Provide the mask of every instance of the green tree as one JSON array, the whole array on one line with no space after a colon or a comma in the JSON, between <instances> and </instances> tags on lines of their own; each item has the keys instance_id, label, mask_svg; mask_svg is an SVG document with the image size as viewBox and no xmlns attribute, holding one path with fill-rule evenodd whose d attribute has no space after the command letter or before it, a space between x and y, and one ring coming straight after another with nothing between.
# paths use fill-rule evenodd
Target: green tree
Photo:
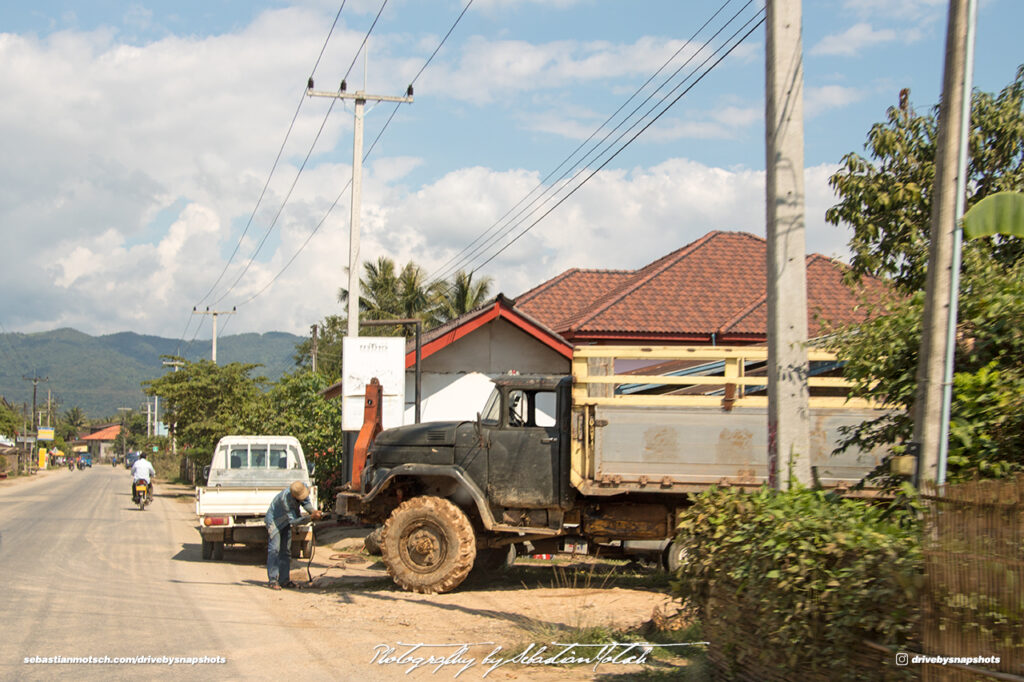
<instances>
[{"instance_id":1,"label":"green tree","mask_svg":"<svg viewBox=\"0 0 1024 682\"><path fill-rule=\"evenodd\" d=\"M898 407L892 412L849 431L845 445L895 445L910 438L924 296L923 287L927 261L931 185L934 176L935 116L917 116L909 105L905 90L899 108L889 108L887 122L876 124L867 136L874 164L853 153L844 157L842 169L830 180L840 199L825 215L830 222L851 226L852 279L869 272L889 279L901 295L874 308L870 322L837 331L828 343L846 363L844 373L857 384L854 394ZM1014 236L993 235L964 243L949 446L949 478L954 481L976 475L999 476L1024 468L1024 416L1018 406L1024 403L1024 242ZM969 206L998 191L1022 189L1024 182L1024 69L1020 68L1013 83L996 95L974 92L969 167Z\"/></svg>"},{"instance_id":2,"label":"green tree","mask_svg":"<svg viewBox=\"0 0 1024 682\"><path fill-rule=\"evenodd\" d=\"M299 440L309 461L317 464L314 474L321 500L333 500L335 492L344 483L342 422L339 401L325 399L320 393L331 384L323 374L302 370L281 377L240 420L239 428L246 433L261 435L291 435Z\"/></svg>"},{"instance_id":3,"label":"green tree","mask_svg":"<svg viewBox=\"0 0 1024 682\"><path fill-rule=\"evenodd\" d=\"M245 363L216 364L208 360L191 362L178 358L169 358L183 363L176 372L169 372L157 379L142 383L147 395L158 395L165 401L164 422L176 425L174 435L187 455L199 465L208 464L217 440L226 435L243 433L242 422L248 412L257 408L266 378L249 376L260 365Z\"/></svg>"},{"instance_id":4,"label":"green tree","mask_svg":"<svg viewBox=\"0 0 1024 682\"><path fill-rule=\"evenodd\" d=\"M435 306L431 313L431 326L438 326L456 318L482 305L488 298L492 281L490 277L483 277L474 282L473 273L460 270L455 274L450 282L438 287L434 291Z\"/></svg>"},{"instance_id":5,"label":"green tree","mask_svg":"<svg viewBox=\"0 0 1024 682\"><path fill-rule=\"evenodd\" d=\"M0 434L13 439L23 421L21 417L5 399L0 398Z\"/></svg>"},{"instance_id":6,"label":"green tree","mask_svg":"<svg viewBox=\"0 0 1024 682\"><path fill-rule=\"evenodd\" d=\"M888 108L886 121L872 126L865 145L870 159L851 152L842 158L840 170L829 179L840 200L826 212L826 219L834 225L846 224L854 230L849 245L853 253L851 274L854 278L866 274L889 278L902 292L910 294L924 287L929 239L930 201L934 177L938 106L929 115L917 115L909 101L909 90L902 91L899 106ZM969 151L967 208L995 192L1024 189L1024 65L1020 66L1013 82L997 94L973 92ZM1003 265L1013 265L1024 255L1024 241L1008 236L965 242L965 251L979 251Z\"/></svg>"},{"instance_id":7,"label":"green tree","mask_svg":"<svg viewBox=\"0 0 1024 682\"><path fill-rule=\"evenodd\" d=\"M364 275L360 279L360 319L375 320L398 319L427 319L436 299L426 281L426 275L420 266L411 261L398 271L393 259L381 257L375 262L368 261L364 263ZM415 333L412 328L396 327L374 327L374 335L396 336L403 335L410 336ZM348 304L348 290L342 287L338 294L339 303Z\"/></svg>"},{"instance_id":8,"label":"green tree","mask_svg":"<svg viewBox=\"0 0 1024 682\"><path fill-rule=\"evenodd\" d=\"M80 433L88 427L89 421L81 407L75 406L64 412L56 428L58 434L66 441L72 441L77 439Z\"/></svg>"}]
</instances>

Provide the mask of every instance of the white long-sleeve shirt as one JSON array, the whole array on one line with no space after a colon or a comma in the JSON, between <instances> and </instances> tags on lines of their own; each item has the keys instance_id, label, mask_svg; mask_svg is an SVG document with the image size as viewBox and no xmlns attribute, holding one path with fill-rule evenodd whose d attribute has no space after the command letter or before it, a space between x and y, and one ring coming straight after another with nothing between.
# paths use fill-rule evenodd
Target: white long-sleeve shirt
<instances>
[{"instance_id":1,"label":"white long-sleeve shirt","mask_svg":"<svg viewBox=\"0 0 1024 682\"><path fill-rule=\"evenodd\" d=\"M134 480L144 479L152 483L156 473L154 468L150 462L147 459L141 458L132 465L131 472Z\"/></svg>"}]
</instances>

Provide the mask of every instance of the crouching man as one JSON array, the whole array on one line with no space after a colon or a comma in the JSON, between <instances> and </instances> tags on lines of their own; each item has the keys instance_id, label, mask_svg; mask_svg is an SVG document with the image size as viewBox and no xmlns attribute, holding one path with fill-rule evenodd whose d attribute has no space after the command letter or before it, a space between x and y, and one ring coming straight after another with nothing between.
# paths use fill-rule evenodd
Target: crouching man
<instances>
[{"instance_id":1,"label":"crouching man","mask_svg":"<svg viewBox=\"0 0 1024 682\"><path fill-rule=\"evenodd\" d=\"M265 521L268 533L268 553L267 562L268 586L272 589L297 586L290 578L291 541L292 527L295 523L305 521L300 510L305 509L314 521L322 518L322 512L313 508L309 495L309 488L301 481L296 481L273 498L265 517Z\"/></svg>"}]
</instances>

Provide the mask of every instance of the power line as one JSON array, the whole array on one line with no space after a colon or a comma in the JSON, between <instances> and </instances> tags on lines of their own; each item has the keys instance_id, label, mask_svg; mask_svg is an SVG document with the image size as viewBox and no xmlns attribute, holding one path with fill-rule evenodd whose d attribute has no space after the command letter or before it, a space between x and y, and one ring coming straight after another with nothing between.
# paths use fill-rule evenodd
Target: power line
<instances>
[{"instance_id":1,"label":"power line","mask_svg":"<svg viewBox=\"0 0 1024 682\"><path fill-rule=\"evenodd\" d=\"M243 306L251 302L263 293L278 280L304 250L311 240L319 231L351 185L351 177L334 200L323 216L301 245L272 279L257 292L238 305ZM469 0L432 53L409 84L413 86L437 54L459 24L474 0ZM396 101L395 106L386 122L376 136L363 156L364 161L368 158L396 115L401 103Z\"/></svg>"},{"instance_id":2,"label":"power line","mask_svg":"<svg viewBox=\"0 0 1024 682\"><path fill-rule=\"evenodd\" d=\"M226 298L247 272L252 265L283 212L311 156L333 110L336 101L332 100L318 131L300 167L297 171L290 187L271 223L253 252L246 265L233 282L213 304L215 305ZM369 37L376 25L388 1L384 0L376 17L366 33L359 49L356 53L349 71L364 48ZM313 79L311 76L307 81L307 91L312 85ZM348 71L343 82L347 79Z\"/></svg>"},{"instance_id":3,"label":"power line","mask_svg":"<svg viewBox=\"0 0 1024 682\"><path fill-rule=\"evenodd\" d=\"M546 185L551 178L574 157L634 99L685 49L692 44L697 37L733 0L726 0L692 36L653 74L599 126L562 161L556 168L551 171L535 186L486 230L441 266L427 279L431 281L441 281L458 268L448 266L461 261L460 257L496 228L539 189L546 186L547 188L532 204L554 189L554 184ZM645 103L687 64L688 60L646 98L640 105L624 118L623 122L635 113L637 109ZM554 181L559 182L573 168L586 161L592 152L588 152L580 161ZM609 136L607 135L594 146L598 146ZM613 133L622 123L611 130ZM750 5L749 1L740 11ZM522 215L521 211L515 217ZM714 39L714 34L709 40ZM475 255L476 251L469 255Z\"/></svg>"},{"instance_id":4,"label":"power line","mask_svg":"<svg viewBox=\"0 0 1024 682\"><path fill-rule=\"evenodd\" d=\"M265 196L272 178L279 163L305 100L304 90L297 106L264 185L244 229L223 269L209 289L196 304L198 306L211 295L227 272L234 258L237 254ZM309 78L313 78L326 50L347 0L342 0L338 10L312 69ZM179 338L183 341L187 334L194 317L188 316L184 330ZM197 325L196 334L197 335L202 321Z\"/></svg>"},{"instance_id":5,"label":"power line","mask_svg":"<svg viewBox=\"0 0 1024 682\"><path fill-rule=\"evenodd\" d=\"M579 184L571 190L553 206L520 232L511 240L480 264L476 269L484 267L513 244L565 201L584 185L652 125L705 77L726 57L751 34L765 22L764 11L760 10L730 37L730 41L740 33L760 14L761 18L702 74L688 87L678 95L660 112L604 161ZM701 66L707 63L714 55L713 54Z\"/></svg>"}]
</instances>

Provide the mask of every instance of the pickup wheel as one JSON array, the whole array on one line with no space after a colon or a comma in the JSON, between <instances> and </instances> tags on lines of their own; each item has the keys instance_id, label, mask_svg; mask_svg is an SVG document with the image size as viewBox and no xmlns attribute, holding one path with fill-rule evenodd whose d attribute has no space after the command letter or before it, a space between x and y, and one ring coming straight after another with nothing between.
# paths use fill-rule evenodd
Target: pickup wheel
<instances>
[{"instance_id":1,"label":"pickup wheel","mask_svg":"<svg viewBox=\"0 0 1024 682\"><path fill-rule=\"evenodd\" d=\"M201 547L201 554L203 560L207 560L211 559L213 552L213 542L206 540L202 540Z\"/></svg>"},{"instance_id":2,"label":"pickup wheel","mask_svg":"<svg viewBox=\"0 0 1024 682\"><path fill-rule=\"evenodd\" d=\"M453 590L466 578L473 566L476 553L475 535L471 524L463 511L447 500L431 496L422 496L405 501L391 513L384 526L381 548L383 560L391 577L402 589L425 594L444 593Z\"/></svg>"},{"instance_id":3,"label":"pickup wheel","mask_svg":"<svg viewBox=\"0 0 1024 682\"><path fill-rule=\"evenodd\" d=\"M224 541L216 541L212 543L212 558L217 561L223 560L224 556Z\"/></svg>"}]
</instances>

